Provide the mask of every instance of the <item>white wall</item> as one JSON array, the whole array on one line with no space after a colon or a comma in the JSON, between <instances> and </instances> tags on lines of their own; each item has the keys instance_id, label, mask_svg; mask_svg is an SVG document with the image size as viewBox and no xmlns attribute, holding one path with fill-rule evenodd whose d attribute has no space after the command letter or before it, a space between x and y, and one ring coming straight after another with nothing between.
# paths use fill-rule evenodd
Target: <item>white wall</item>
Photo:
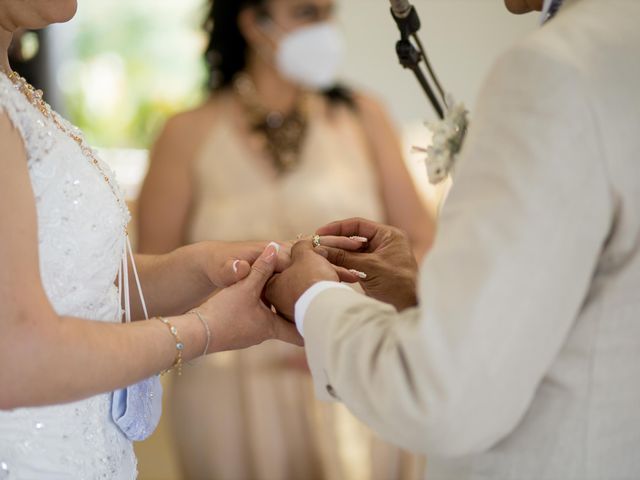
<instances>
[{"instance_id":1,"label":"white wall","mask_svg":"<svg viewBox=\"0 0 640 480\"><path fill-rule=\"evenodd\" d=\"M422 21L421 37L433 66L445 88L469 107L473 107L481 82L494 60L507 46L528 33L538 25L538 15L515 16L507 12L502 0L413 0ZM403 124L434 118L431 107L410 71L401 69L395 53L395 43L399 37L396 25L390 16L388 0L339 0L339 16L346 32L348 48L348 63L345 69L345 77L350 83L364 87L386 101L396 120Z\"/></svg>"},{"instance_id":2,"label":"white wall","mask_svg":"<svg viewBox=\"0 0 640 480\"><path fill-rule=\"evenodd\" d=\"M402 134L404 156L408 167L425 201L433 207L437 206L448 186L447 182L435 188L428 183L423 154L411 154L411 146L426 147L430 140L424 121L436 119L432 108L412 72L403 69L398 63L394 46L400 35L390 14L388 0L339 0L339 16L345 31L348 49L348 60L343 76L350 85L362 87L382 100L389 109ZM508 46L539 26L539 15L514 16L507 11L502 0L413 0L422 21L420 36L432 64L445 90L455 96L456 100L463 101L469 110L473 122L473 108L483 80L495 60Z\"/></svg>"}]
</instances>

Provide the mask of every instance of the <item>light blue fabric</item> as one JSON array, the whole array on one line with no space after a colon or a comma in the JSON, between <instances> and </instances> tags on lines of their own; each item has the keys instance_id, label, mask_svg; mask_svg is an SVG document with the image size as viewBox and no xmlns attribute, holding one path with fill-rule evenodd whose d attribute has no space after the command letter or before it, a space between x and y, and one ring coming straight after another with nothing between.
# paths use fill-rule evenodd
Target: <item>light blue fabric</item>
<instances>
[{"instance_id":1,"label":"light blue fabric","mask_svg":"<svg viewBox=\"0 0 640 480\"><path fill-rule=\"evenodd\" d=\"M111 414L115 423L128 439L132 441L142 441L148 438L158 426L162 412L162 397L163 391L159 376L154 376L123 389L113 392Z\"/></svg>"}]
</instances>

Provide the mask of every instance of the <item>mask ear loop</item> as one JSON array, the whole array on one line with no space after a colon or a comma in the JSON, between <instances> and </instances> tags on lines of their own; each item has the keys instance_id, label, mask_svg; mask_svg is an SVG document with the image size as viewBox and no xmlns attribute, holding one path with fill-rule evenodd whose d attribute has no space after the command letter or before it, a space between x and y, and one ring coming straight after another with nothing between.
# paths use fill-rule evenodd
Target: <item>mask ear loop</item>
<instances>
[{"instance_id":1,"label":"mask ear loop","mask_svg":"<svg viewBox=\"0 0 640 480\"><path fill-rule=\"evenodd\" d=\"M124 313L123 308L124 307L123 298L124 293L123 290L123 273L124 251L123 256L119 264L118 275L118 283L119 303L120 307L119 316L119 322L122 322L122 318Z\"/></svg>"},{"instance_id":2,"label":"mask ear loop","mask_svg":"<svg viewBox=\"0 0 640 480\"><path fill-rule=\"evenodd\" d=\"M131 323L130 298L129 285L128 272L129 274L128 268L127 247L127 243L125 242L123 253L122 262L123 285L124 305L125 319L126 323Z\"/></svg>"},{"instance_id":3,"label":"mask ear loop","mask_svg":"<svg viewBox=\"0 0 640 480\"><path fill-rule=\"evenodd\" d=\"M254 7L255 14L257 19L258 23L265 23L263 22L275 23L273 19L266 6L262 5L263 6L258 6Z\"/></svg>"},{"instance_id":4,"label":"mask ear loop","mask_svg":"<svg viewBox=\"0 0 640 480\"><path fill-rule=\"evenodd\" d=\"M271 17L269 13L265 11L264 13L258 15L261 15L257 20L260 28L263 32L270 40L276 44L280 42L282 37L283 37L289 33ZM278 38L274 38L275 35Z\"/></svg>"},{"instance_id":5,"label":"mask ear loop","mask_svg":"<svg viewBox=\"0 0 640 480\"><path fill-rule=\"evenodd\" d=\"M138 293L142 306L145 318L147 321L149 318L148 311L142 289L134 257L133 252L128 234L126 240L126 241L129 254L133 271Z\"/></svg>"},{"instance_id":6,"label":"mask ear loop","mask_svg":"<svg viewBox=\"0 0 640 480\"><path fill-rule=\"evenodd\" d=\"M260 26L261 33L267 41L269 46L260 45L253 47L253 51L267 64L271 64L273 63L279 47L279 40L273 37L271 33L267 31L266 27L264 28Z\"/></svg>"},{"instance_id":7,"label":"mask ear loop","mask_svg":"<svg viewBox=\"0 0 640 480\"><path fill-rule=\"evenodd\" d=\"M120 302L124 309L125 319L126 323L131 323L131 303L129 287L129 280L128 276L129 272L129 258L133 271L137 289L144 313L144 318L148 320L149 316L140 281L129 237L127 234L118 274L118 286L120 294Z\"/></svg>"}]
</instances>

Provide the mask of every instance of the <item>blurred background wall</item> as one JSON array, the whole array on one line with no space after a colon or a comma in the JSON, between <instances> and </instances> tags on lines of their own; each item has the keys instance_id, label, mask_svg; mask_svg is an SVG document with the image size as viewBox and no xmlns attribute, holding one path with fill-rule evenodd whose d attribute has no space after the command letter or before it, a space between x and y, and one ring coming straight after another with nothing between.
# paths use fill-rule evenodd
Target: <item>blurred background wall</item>
<instances>
[{"instance_id":1,"label":"blurred background wall","mask_svg":"<svg viewBox=\"0 0 640 480\"><path fill-rule=\"evenodd\" d=\"M516 17L507 12L501 0L413 0L422 20L422 29L420 34L431 61L445 87L459 100L472 107L484 76L497 56L510 44L537 26L537 15ZM390 18L387 0L343 0L340 4L340 16L344 25L349 48L349 61L345 70L345 77L373 91L386 101L400 124L407 125L425 118L430 119L434 118L429 106L412 75L398 66L394 46L398 37L397 28Z\"/></svg>"},{"instance_id":2,"label":"blurred background wall","mask_svg":"<svg viewBox=\"0 0 640 480\"><path fill-rule=\"evenodd\" d=\"M23 47L26 54L34 50L34 42L40 41L42 53L33 58L38 64L32 77L46 86L47 98L85 132L92 143L103 150L106 159L112 163L133 204L146 168L147 150L168 115L192 106L203 99L204 66L200 56L206 40L200 31L206 0L80 0L78 15L72 22L39 33L38 39L26 36ZM436 195L428 186L421 157L409 154L411 145L427 146L428 138L423 123L435 117L412 75L399 67L393 47L399 35L390 17L387 0L340 0L339 15L348 44L348 59L343 76L348 83L365 88L387 104L403 134L407 161L427 201ZM422 37L434 66L446 88L469 107L473 118L473 109L483 77L502 50L537 26L538 16L514 17L507 13L501 0L414 0L423 21ZM139 446L141 480L179 479L168 432L163 424L152 440ZM27 60L23 70L32 68Z\"/></svg>"},{"instance_id":3,"label":"blurred background wall","mask_svg":"<svg viewBox=\"0 0 640 480\"><path fill-rule=\"evenodd\" d=\"M202 84L205 76L201 55L205 40L199 29L208 0L80 0L77 17L67 24L55 26L44 34L46 57L40 61L46 70L47 94L50 101L83 129L92 143L107 150L105 156L115 167L131 198L135 198L138 184L146 169L146 152L166 118L173 113L193 106L203 98ZM472 110L483 78L494 60L504 48L537 26L537 15L514 17L506 11L501 0L415 0L423 24L421 35L433 64L444 86ZM348 59L343 76L349 83L365 88L380 98L390 109L403 135L408 163L428 201L434 193L427 184L421 157L409 154L411 145L425 146L428 140L422 123L435 117L412 75L398 66L394 48L398 33L390 17L387 0L339 0L339 16L348 44Z\"/></svg>"}]
</instances>

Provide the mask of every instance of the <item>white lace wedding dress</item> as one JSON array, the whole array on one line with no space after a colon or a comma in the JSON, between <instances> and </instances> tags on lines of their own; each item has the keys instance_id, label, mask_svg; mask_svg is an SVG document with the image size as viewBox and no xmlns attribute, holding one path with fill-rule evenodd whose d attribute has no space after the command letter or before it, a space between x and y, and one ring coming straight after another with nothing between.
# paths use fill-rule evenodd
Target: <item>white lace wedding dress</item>
<instances>
[{"instance_id":1,"label":"white lace wedding dress","mask_svg":"<svg viewBox=\"0 0 640 480\"><path fill-rule=\"evenodd\" d=\"M33 107L4 74L0 73L0 110L7 114L23 138L28 158L28 167L37 208L40 268L42 283L50 301L58 314L108 322L118 322L122 318L118 288L114 285L125 245L124 228L130 217L111 171L106 165L101 165L119 195L119 202L101 174L82 153L78 145ZM0 479L23 480L93 479L130 480L136 477L136 462L132 446L110 418L111 394L102 394L89 399L65 405L0 412ZM5 227L1 235L10 234ZM0 388L13 388L1 384Z\"/></svg>"}]
</instances>

